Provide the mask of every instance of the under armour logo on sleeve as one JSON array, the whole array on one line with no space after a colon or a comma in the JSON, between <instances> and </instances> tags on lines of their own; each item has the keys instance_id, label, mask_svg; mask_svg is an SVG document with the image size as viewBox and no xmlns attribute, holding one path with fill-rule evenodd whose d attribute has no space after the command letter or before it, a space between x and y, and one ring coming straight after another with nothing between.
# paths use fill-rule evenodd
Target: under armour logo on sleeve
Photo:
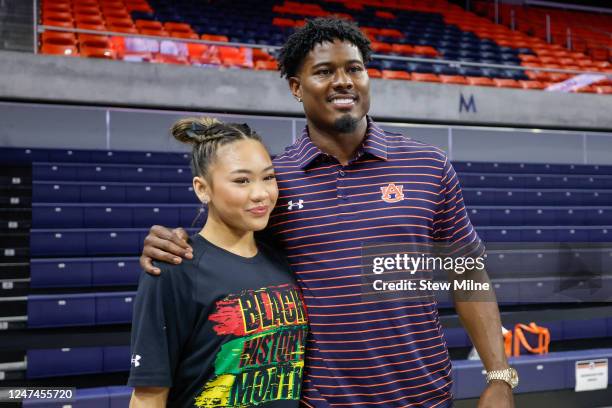
<instances>
[{"instance_id":1,"label":"under armour logo on sleeve","mask_svg":"<svg viewBox=\"0 0 612 408\"><path fill-rule=\"evenodd\" d=\"M294 203L292 200L288 202L288 210L293 210L294 207L298 207L296 208L301 209L305 206L303 206L304 200L300 199L296 202L298 203Z\"/></svg>"},{"instance_id":2,"label":"under armour logo on sleeve","mask_svg":"<svg viewBox=\"0 0 612 408\"><path fill-rule=\"evenodd\" d=\"M133 354L131 360L131 365L135 367L139 367L140 365L140 361L142 357L141 356L137 354Z\"/></svg>"}]
</instances>

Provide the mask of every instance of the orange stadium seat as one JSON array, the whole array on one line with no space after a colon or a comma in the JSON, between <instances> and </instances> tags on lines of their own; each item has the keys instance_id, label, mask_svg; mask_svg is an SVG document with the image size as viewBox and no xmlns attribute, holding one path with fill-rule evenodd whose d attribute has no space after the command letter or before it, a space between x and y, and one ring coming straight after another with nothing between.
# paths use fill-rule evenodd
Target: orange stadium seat
<instances>
[{"instance_id":1,"label":"orange stadium seat","mask_svg":"<svg viewBox=\"0 0 612 408\"><path fill-rule=\"evenodd\" d=\"M581 93L597 93L597 92L593 86L587 86L585 87L579 88L579 89L574 92Z\"/></svg>"},{"instance_id":2,"label":"orange stadium seat","mask_svg":"<svg viewBox=\"0 0 612 408\"><path fill-rule=\"evenodd\" d=\"M382 70L382 78L385 79L408 80L412 79L411 78L411 74L405 71Z\"/></svg>"},{"instance_id":3,"label":"orange stadium seat","mask_svg":"<svg viewBox=\"0 0 612 408\"><path fill-rule=\"evenodd\" d=\"M43 20L48 19L52 19L62 21L73 21L73 16L71 12L69 11L66 12L52 11L43 10L42 17L43 15Z\"/></svg>"},{"instance_id":4,"label":"orange stadium seat","mask_svg":"<svg viewBox=\"0 0 612 408\"><path fill-rule=\"evenodd\" d=\"M209 46L205 44L193 43L187 43L187 47L188 53L191 59L194 59L198 61L202 56L204 52L208 50Z\"/></svg>"},{"instance_id":5,"label":"orange stadium seat","mask_svg":"<svg viewBox=\"0 0 612 408\"><path fill-rule=\"evenodd\" d=\"M376 53L388 53L392 52L392 45L387 43L381 42L371 42L371 46L372 50Z\"/></svg>"},{"instance_id":6,"label":"orange stadium seat","mask_svg":"<svg viewBox=\"0 0 612 408\"><path fill-rule=\"evenodd\" d=\"M107 25L121 26L130 27L135 27L133 20L129 17L120 17L106 16L105 20Z\"/></svg>"},{"instance_id":7,"label":"orange stadium seat","mask_svg":"<svg viewBox=\"0 0 612 408\"><path fill-rule=\"evenodd\" d=\"M59 27L70 28L74 28L73 20L58 19L51 17L47 17L43 19L43 24L46 25Z\"/></svg>"},{"instance_id":8,"label":"orange stadium seat","mask_svg":"<svg viewBox=\"0 0 612 408\"><path fill-rule=\"evenodd\" d=\"M169 33L166 31L162 29L150 29L144 28L139 30L140 34L152 36L167 37L169 37Z\"/></svg>"},{"instance_id":9,"label":"orange stadium seat","mask_svg":"<svg viewBox=\"0 0 612 408\"><path fill-rule=\"evenodd\" d=\"M485 86L495 86L495 84L492 79L485 77L466 77L466 79L470 85Z\"/></svg>"},{"instance_id":10,"label":"orange stadium seat","mask_svg":"<svg viewBox=\"0 0 612 408\"><path fill-rule=\"evenodd\" d=\"M269 53L262 49L257 48L253 48L255 49L252 49L252 56L254 61L262 60L267 61L275 61L273 56L269 54Z\"/></svg>"},{"instance_id":11,"label":"orange stadium seat","mask_svg":"<svg viewBox=\"0 0 612 408\"><path fill-rule=\"evenodd\" d=\"M372 78L382 78L382 73L380 70L373 68L368 68L367 71L369 77Z\"/></svg>"},{"instance_id":12,"label":"orange stadium seat","mask_svg":"<svg viewBox=\"0 0 612 408\"><path fill-rule=\"evenodd\" d=\"M45 2L42 7L43 13L50 11L57 12L62 12L71 13L72 9L70 3L55 3Z\"/></svg>"},{"instance_id":13,"label":"orange stadium seat","mask_svg":"<svg viewBox=\"0 0 612 408\"><path fill-rule=\"evenodd\" d=\"M89 47L104 48L111 48L111 43L109 37L101 35L83 34L79 34L78 38L81 46L85 45Z\"/></svg>"},{"instance_id":14,"label":"orange stadium seat","mask_svg":"<svg viewBox=\"0 0 612 408\"><path fill-rule=\"evenodd\" d=\"M115 51L109 47L96 47L84 45L81 45L80 50L80 55L89 58L115 59L116 55Z\"/></svg>"},{"instance_id":15,"label":"orange stadium seat","mask_svg":"<svg viewBox=\"0 0 612 408\"><path fill-rule=\"evenodd\" d=\"M462 76L456 75L440 75L439 78L442 83L449 84L465 85L469 85L469 84L466 78Z\"/></svg>"},{"instance_id":16,"label":"orange stadium seat","mask_svg":"<svg viewBox=\"0 0 612 408\"><path fill-rule=\"evenodd\" d=\"M530 54L519 54L519 58L520 58L522 62L538 62L540 61L538 57L534 55Z\"/></svg>"},{"instance_id":17,"label":"orange stadium seat","mask_svg":"<svg viewBox=\"0 0 612 408\"><path fill-rule=\"evenodd\" d=\"M163 26L161 22L153 20L146 20L138 19L134 21L136 28L140 29L159 30L163 30Z\"/></svg>"},{"instance_id":18,"label":"orange stadium seat","mask_svg":"<svg viewBox=\"0 0 612 408\"><path fill-rule=\"evenodd\" d=\"M272 24L276 26L283 27L292 27L295 25L295 21L291 19L275 17L272 21Z\"/></svg>"},{"instance_id":19,"label":"orange stadium seat","mask_svg":"<svg viewBox=\"0 0 612 408\"><path fill-rule=\"evenodd\" d=\"M389 29L381 28L379 31L379 35L387 37L402 38L403 38L403 35L399 30L395 29Z\"/></svg>"},{"instance_id":20,"label":"orange stadium seat","mask_svg":"<svg viewBox=\"0 0 612 408\"><path fill-rule=\"evenodd\" d=\"M415 53L414 49L415 48L410 45L404 44L392 44L391 52L395 54L406 55L411 55Z\"/></svg>"},{"instance_id":21,"label":"orange stadium seat","mask_svg":"<svg viewBox=\"0 0 612 408\"><path fill-rule=\"evenodd\" d=\"M80 22L76 24L77 28L85 30L100 31L106 31L106 26L101 24L88 24Z\"/></svg>"},{"instance_id":22,"label":"orange stadium seat","mask_svg":"<svg viewBox=\"0 0 612 408\"><path fill-rule=\"evenodd\" d=\"M414 49L414 53L418 55L421 55L430 57L434 57L438 55L438 53L433 47L427 46L415 46Z\"/></svg>"},{"instance_id":23,"label":"orange stadium seat","mask_svg":"<svg viewBox=\"0 0 612 408\"><path fill-rule=\"evenodd\" d=\"M212 41L223 42L229 42L229 38L227 36L223 35L203 34L201 37L202 40Z\"/></svg>"},{"instance_id":24,"label":"orange stadium seat","mask_svg":"<svg viewBox=\"0 0 612 408\"><path fill-rule=\"evenodd\" d=\"M164 22L164 27L167 31L172 32L172 31L179 32L188 32L186 33L193 32L193 31L190 25L185 23L170 22L166 22L165 24Z\"/></svg>"},{"instance_id":25,"label":"orange stadium seat","mask_svg":"<svg viewBox=\"0 0 612 408\"><path fill-rule=\"evenodd\" d=\"M52 31L44 31L41 35L41 39L42 43L45 43L61 45L76 45L76 38L75 34L66 32Z\"/></svg>"},{"instance_id":26,"label":"orange stadium seat","mask_svg":"<svg viewBox=\"0 0 612 408\"><path fill-rule=\"evenodd\" d=\"M86 17L88 18L83 18L77 19L75 20L77 27L81 28L81 25L84 29L87 26L92 27L97 26L102 27L101 30L104 30L106 25L103 19L99 18L98 18ZM95 29L93 28L88 28L91 29Z\"/></svg>"},{"instance_id":27,"label":"orange stadium seat","mask_svg":"<svg viewBox=\"0 0 612 408\"><path fill-rule=\"evenodd\" d=\"M394 19L396 18L395 15L388 11L376 11L375 14L377 17L385 19Z\"/></svg>"},{"instance_id":28,"label":"orange stadium seat","mask_svg":"<svg viewBox=\"0 0 612 408\"><path fill-rule=\"evenodd\" d=\"M170 31L170 37L180 38L191 39L199 39L199 37L196 33L192 32L176 31Z\"/></svg>"},{"instance_id":29,"label":"orange stadium seat","mask_svg":"<svg viewBox=\"0 0 612 408\"><path fill-rule=\"evenodd\" d=\"M416 73L416 72L411 74L411 79L415 81L424 82L440 82L440 80L438 76L434 74L426 73Z\"/></svg>"},{"instance_id":30,"label":"orange stadium seat","mask_svg":"<svg viewBox=\"0 0 612 408\"><path fill-rule=\"evenodd\" d=\"M595 89L598 94L612 94L612 86L594 86Z\"/></svg>"},{"instance_id":31,"label":"orange stadium seat","mask_svg":"<svg viewBox=\"0 0 612 408\"><path fill-rule=\"evenodd\" d=\"M132 22L132 19L129 13L124 9L103 9L102 12L105 18L108 19L128 19Z\"/></svg>"},{"instance_id":32,"label":"orange stadium seat","mask_svg":"<svg viewBox=\"0 0 612 408\"><path fill-rule=\"evenodd\" d=\"M73 7L73 12L76 18L80 16L84 18L88 17L101 18L102 14L99 8L89 7Z\"/></svg>"},{"instance_id":33,"label":"orange stadium seat","mask_svg":"<svg viewBox=\"0 0 612 408\"><path fill-rule=\"evenodd\" d=\"M257 70L268 70L273 71L277 70L277 63L274 61L268 61L260 60L255 62L254 69Z\"/></svg>"},{"instance_id":34,"label":"orange stadium seat","mask_svg":"<svg viewBox=\"0 0 612 408\"><path fill-rule=\"evenodd\" d=\"M189 65L189 61L185 57L165 54L157 54L152 58L151 62L156 63L163 63L181 65Z\"/></svg>"},{"instance_id":35,"label":"orange stadium seat","mask_svg":"<svg viewBox=\"0 0 612 408\"><path fill-rule=\"evenodd\" d=\"M65 45L47 44L43 44L41 48L41 53L46 54L54 55L73 56L79 56L76 46Z\"/></svg>"},{"instance_id":36,"label":"orange stadium seat","mask_svg":"<svg viewBox=\"0 0 612 408\"><path fill-rule=\"evenodd\" d=\"M123 33L138 34L138 30L133 26L117 25L110 24L108 27L108 30L114 32Z\"/></svg>"},{"instance_id":37,"label":"orange stadium seat","mask_svg":"<svg viewBox=\"0 0 612 408\"><path fill-rule=\"evenodd\" d=\"M506 79L494 78L493 81L494 82L496 87L513 88L521 88L521 86L516 80L512 79Z\"/></svg>"},{"instance_id":38,"label":"orange stadium seat","mask_svg":"<svg viewBox=\"0 0 612 408\"><path fill-rule=\"evenodd\" d=\"M545 89L546 87L547 86L543 83L538 81L530 81L520 80L519 83L523 89Z\"/></svg>"}]
</instances>

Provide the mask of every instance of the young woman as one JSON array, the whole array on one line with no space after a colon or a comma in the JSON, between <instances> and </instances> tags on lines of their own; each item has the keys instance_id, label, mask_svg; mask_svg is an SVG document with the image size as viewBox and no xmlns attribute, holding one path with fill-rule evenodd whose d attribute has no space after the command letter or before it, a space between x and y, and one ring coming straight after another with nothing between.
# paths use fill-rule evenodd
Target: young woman
<instances>
[{"instance_id":1,"label":"young woman","mask_svg":"<svg viewBox=\"0 0 612 408\"><path fill-rule=\"evenodd\" d=\"M157 276L142 273L135 304L132 331L132 365L128 384L135 387L130 407L246 407L250 406L279 407L298 407L301 388L304 350L307 325L305 308L287 263L266 246L255 241L253 233L265 227L278 196L278 190L270 157L259 136L245 124L225 124L210 118L192 118L178 121L171 131L177 140L193 145L191 163L194 191L201 202L208 207L207 220L202 230L192 236L193 258L178 265L156 264L164 272Z\"/></svg>"}]
</instances>

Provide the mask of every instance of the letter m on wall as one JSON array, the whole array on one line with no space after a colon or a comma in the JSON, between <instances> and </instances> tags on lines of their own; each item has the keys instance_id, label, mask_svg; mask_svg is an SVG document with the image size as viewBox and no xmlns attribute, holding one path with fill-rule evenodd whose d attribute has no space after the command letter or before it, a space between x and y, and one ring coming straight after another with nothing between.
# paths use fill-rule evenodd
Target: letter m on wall
<instances>
[{"instance_id":1,"label":"letter m on wall","mask_svg":"<svg viewBox=\"0 0 612 408\"><path fill-rule=\"evenodd\" d=\"M467 101L466 100L463 94L461 92L460 97L460 102L459 111L460 113L464 111L476 113L477 111L475 100L473 95L470 95Z\"/></svg>"}]
</instances>

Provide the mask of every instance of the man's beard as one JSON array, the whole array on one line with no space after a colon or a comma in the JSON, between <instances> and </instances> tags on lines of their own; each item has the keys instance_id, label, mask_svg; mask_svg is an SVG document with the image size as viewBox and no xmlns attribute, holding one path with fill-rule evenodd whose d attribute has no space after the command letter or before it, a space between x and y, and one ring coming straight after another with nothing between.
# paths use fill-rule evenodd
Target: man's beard
<instances>
[{"instance_id":1,"label":"man's beard","mask_svg":"<svg viewBox=\"0 0 612 408\"><path fill-rule=\"evenodd\" d=\"M346 114L339 118L334 122L334 128L340 133L350 133L354 131L357 127L359 120L355 118L353 118L350 114Z\"/></svg>"}]
</instances>

